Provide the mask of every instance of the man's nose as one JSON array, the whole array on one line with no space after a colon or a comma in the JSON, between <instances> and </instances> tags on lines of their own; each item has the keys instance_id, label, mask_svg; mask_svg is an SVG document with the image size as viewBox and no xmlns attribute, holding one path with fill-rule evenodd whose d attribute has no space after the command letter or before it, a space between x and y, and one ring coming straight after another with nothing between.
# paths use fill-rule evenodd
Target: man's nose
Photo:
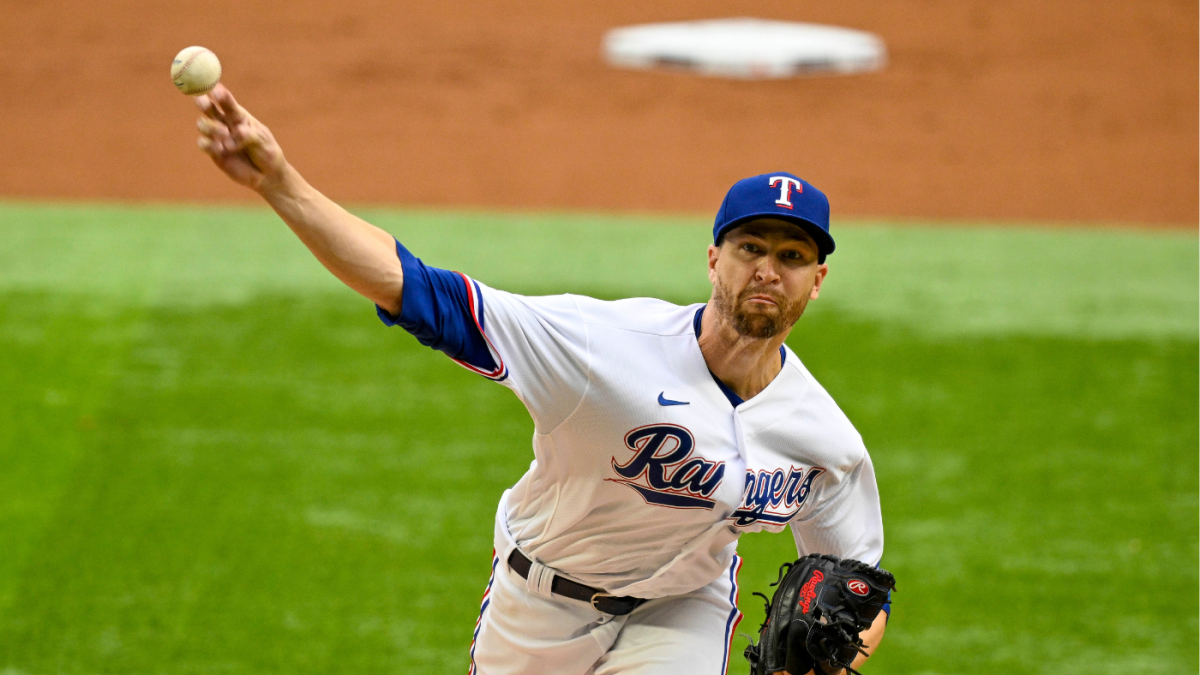
<instances>
[{"instance_id":1,"label":"man's nose","mask_svg":"<svg viewBox=\"0 0 1200 675\"><path fill-rule=\"evenodd\" d=\"M770 256L763 256L757 267L756 276L761 283L771 283L778 280L779 276L775 268L774 262Z\"/></svg>"}]
</instances>

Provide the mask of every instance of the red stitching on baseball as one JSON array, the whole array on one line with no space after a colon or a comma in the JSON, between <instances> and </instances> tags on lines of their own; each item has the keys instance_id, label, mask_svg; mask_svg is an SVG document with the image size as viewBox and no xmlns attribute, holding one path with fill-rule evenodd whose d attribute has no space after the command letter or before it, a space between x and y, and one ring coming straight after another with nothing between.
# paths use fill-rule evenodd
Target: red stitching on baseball
<instances>
[{"instance_id":1,"label":"red stitching on baseball","mask_svg":"<svg viewBox=\"0 0 1200 675\"><path fill-rule=\"evenodd\" d=\"M182 76L195 59L208 50L202 47L201 50L193 54L183 63L178 72L176 77ZM212 90L220 79L222 73L222 69L218 61L218 69L217 76L213 83L209 86L200 91L194 92L197 94L202 94ZM182 88L185 83L180 82L176 82L177 88Z\"/></svg>"}]
</instances>

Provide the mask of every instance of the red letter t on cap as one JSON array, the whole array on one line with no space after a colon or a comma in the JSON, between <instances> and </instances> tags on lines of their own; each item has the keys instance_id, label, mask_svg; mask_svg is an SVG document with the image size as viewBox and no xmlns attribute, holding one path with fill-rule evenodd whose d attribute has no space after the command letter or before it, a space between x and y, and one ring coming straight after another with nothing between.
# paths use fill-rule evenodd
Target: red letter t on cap
<instances>
[{"instance_id":1,"label":"red letter t on cap","mask_svg":"<svg viewBox=\"0 0 1200 675\"><path fill-rule=\"evenodd\" d=\"M774 187L780 183L780 196L774 204L790 209L794 208L790 200L793 187L798 192L802 193L803 189L801 183L795 179L784 176L771 176L769 186Z\"/></svg>"}]
</instances>

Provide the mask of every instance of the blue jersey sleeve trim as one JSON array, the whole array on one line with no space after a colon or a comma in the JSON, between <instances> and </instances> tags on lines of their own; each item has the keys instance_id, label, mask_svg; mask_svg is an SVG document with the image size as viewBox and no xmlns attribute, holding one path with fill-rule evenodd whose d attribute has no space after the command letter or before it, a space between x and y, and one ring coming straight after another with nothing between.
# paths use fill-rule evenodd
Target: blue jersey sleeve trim
<instances>
[{"instance_id":1,"label":"blue jersey sleeve trim","mask_svg":"<svg viewBox=\"0 0 1200 675\"><path fill-rule=\"evenodd\" d=\"M391 327L397 325L399 318L378 305L376 305L376 310L378 318L387 326Z\"/></svg>"},{"instance_id":2,"label":"blue jersey sleeve trim","mask_svg":"<svg viewBox=\"0 0 1200 675\"><path fill-rule=\"evenodd\" d=\"M467 369L494 380L504 380L508 374L502 362L497 363L484 330L484 311L482 295L478 284L462 274L428 266L414 256L397 240L396 251L402 265L404 278L400 313L398 317L377 306L377 314L385 325L402 327L411 334L422 344L442 352Z\"/></svg>"}]
</instances>

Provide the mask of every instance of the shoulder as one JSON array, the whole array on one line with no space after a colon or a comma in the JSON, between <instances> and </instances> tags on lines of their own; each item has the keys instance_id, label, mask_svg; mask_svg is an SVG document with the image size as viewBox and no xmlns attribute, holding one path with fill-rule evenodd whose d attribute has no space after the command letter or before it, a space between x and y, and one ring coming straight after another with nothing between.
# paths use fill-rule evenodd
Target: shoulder
<instances>
[{"instance_id":1,"label":"shoulder","mask_svg":"<svg viewBox=\"0 0 1200 675\"><path fill-rule=\"evenodd\" d=\"M821 446L836 456L835 464L848 465L858 464L868 453L861 435L848 417L831 395L817 380L793 351L785 346L787 353L784 368L790 370L789 379L793 384L791 395L797 398L804 415L811 423L811 432L821 438Z\"/></svg>"},{"instance_id":2,"label":"shoulder","mask_svg":"<svg viewBox=\"0 0 1200 675\"><path fill-rule=\"evenodd\" d=\"M478 281L472 280L468 285L476 287L482 299L484 308L488 313L517 314L526 314L544 319L555 319L574 322L583 322L576 296L567 294L540 296L528 296L492 288Z\"/></svg>"},{"instance_id":3,"label":"shoulder","mask_svg":"<svg viewBox=\"0 0 1200 675\"><path fill-rule=\"evenodd\" d=\"M693 319L701 304L682 306L654 298L636 298L608 301L580 295L567 294L544 296L525 296L491 288L481 283L472 281L467 285L478 287L485 313L499 320L557 326L561 329L576 325L579 330L594 329L609 329L621 332L660 336L675 336L694 335Z\"/></svg>"},{"instance_id":4,"label":"shoulder","mask_svg":"<svg viewBox=\"0 0 1200 675\"><path fill-rule=\"evenodd\" d=\"M612 301L605 301L583 296L571 296L576 299L581 316L588 325L644 334L670 336L694 334L693 318L700 304L682 306L654 298L634 298Z\"/></svg>"},{"instance_id":5,"label":"shoulder","mask_svg":"<svg viewBox=\"0 0 1200 675\"><path fill-rule=\"evenodd\" d=\"M786 352L784 368L790 371L789 378L797 388L803 390L803 396L815 402L837 409L840 417L844 418L845 416L838 407L833 398L811 373L796 353L785 344L784 348Z\"/></svg>"}]
</instances>

